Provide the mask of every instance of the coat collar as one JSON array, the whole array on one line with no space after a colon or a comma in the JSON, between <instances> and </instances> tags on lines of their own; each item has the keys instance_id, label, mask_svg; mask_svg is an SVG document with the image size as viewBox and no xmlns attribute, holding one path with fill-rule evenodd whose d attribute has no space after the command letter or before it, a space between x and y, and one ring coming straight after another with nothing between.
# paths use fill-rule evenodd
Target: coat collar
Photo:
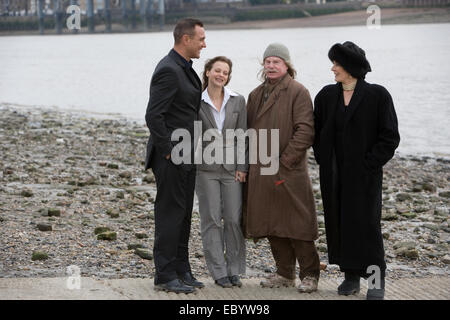
<instances>
[{"instance_id":1,"label":"coat collar","mask_svg":"<svg viewBox=\"0 0 450 320\"><path fill-rule=\"evenodd\" d=\"M233 124L232 118L234 110L235 111L233 107L228 106L225 110L226 114L222 130L222 132L229 128L234 129L234 127L231 127L232 122ZM235 99L232 98L238 96L238 94L231 91L230 92L230 98L229 98L227 103L231 102Z\"/></svg>"},{"instance_id":2,"label":"coat collar","mask_svg":"<svg viewBox=\"0 0 450 320\"><path fill-rule=\"evenodd\" d=\"M191 68L193 63L192 60L188 61L182 56L174 49L171 49L169 53L169 56L175 60L175 62L181 66L186 69L190 69Z\"/></svg>"},{"instance_id":3,"label":"coat collar","mask_svg":"<svg viewBox=\"0 0 450 320\"><path fill-rule=\"evenodd\" d=\"M281 92L287 88L292 78L289 74L286 74L283 79L281 79L280 83L277 84L273 91L270 95L267 101L263 104L261 108L258 109L258 111L256 119L260 118L260 117L270 109L272 108L276 101L278 101L279 96ZM262 95L263 97L264 91L264 83L260 85L259 89L260 101L263 102Z\"/></svg>"},{"instance_id":4,"label":"coat collar","mask_svg":"<svg viewBox=\"0 0 450 320\"><path fill-rule=\"evenodd\" d=\"M209 109L211 108L208 103L204 100L202 98L201 104L200 111L204 113L208 119L210 123L213 128L217 128L217 126L213 115L211 110Z\"/></svg>"},{"instance_id":5,"label":"coat collar","mask_svg":"<svg viewBox=\"0 0 450 320\"><path fill-rule=\"evenodd\" d=\"M362 79L358 79L355 89L349 104L348 106L348 110L349 114L348 115L345 119L344 126L346 126L348 122L351 118L356 110L360 105L363 98L365 94L366 88L367 83ZM341 96L342 94L342 84L338 82L338 91ZM338 98L339 100L339 95Z\"/></svg>"},{"instance_id":6,"label":"coat collar","mask_svg":"<svg viewBox=\"0 0 450 320\"><path fill-rule=\"evenodd\" d=\"M198 76L192 67L192 60L188 61L183 58L180 54L173 49L171 49L168 55L170 57L181 67L183 68L186 74L191 81L194 85L196 87L201 90L201 82Z\"/></svg>"}]
</instances>

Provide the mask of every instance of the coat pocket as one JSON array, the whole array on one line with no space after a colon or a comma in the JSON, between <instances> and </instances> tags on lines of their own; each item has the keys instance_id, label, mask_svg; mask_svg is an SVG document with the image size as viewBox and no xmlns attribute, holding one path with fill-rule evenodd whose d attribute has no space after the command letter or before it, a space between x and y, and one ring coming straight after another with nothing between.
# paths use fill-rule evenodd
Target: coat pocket
<instances>
[{"instance_id":1,"label":"coat pocket","mask_svg":"<svg viewBox=\"0 0 450 320\"><path fill-rule=\"evenodd\" d=\"M370 163L371 162L367 161L367 156L363 161L363 165L367 172L371 174L378 174L382 172L382 167L370 165Z\"/></svg>"}]
</instances>

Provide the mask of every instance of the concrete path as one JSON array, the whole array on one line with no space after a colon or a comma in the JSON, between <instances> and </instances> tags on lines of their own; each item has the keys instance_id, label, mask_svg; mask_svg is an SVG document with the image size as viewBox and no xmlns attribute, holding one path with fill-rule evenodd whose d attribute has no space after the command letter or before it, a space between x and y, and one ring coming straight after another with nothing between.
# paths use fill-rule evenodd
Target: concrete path
<instances>
[{"instance_id":1,"label":"concrete path","mask_svg":"<svg viewBox=\"0 0 450 320\"><path fill-rule=\"evenodd\" d=\"M242 279L243 284L242 288L236 288L224 289L215 285L211 279L198 279L205 283L206 287L192 294L179 294L154 291L152 279L108 279L98 280L83 277L80 281L80 288L76 290L77 282L68 282L68 278L0 278L0 300L99 300L122 299L145 300L358 300L365 299L367 288L367 281L361 280L361 292L355 296L346 297L337 295L336 288L343 279L325 278L320 279L318 292L310 294L299 294L295 288L265 289L260 287L259 283L261 279L254 278L248 279ZM430 278L417 278L393 280L386 280L386 300L450 300L450 277L432 277Z\"/></svg>"}]
</instances>

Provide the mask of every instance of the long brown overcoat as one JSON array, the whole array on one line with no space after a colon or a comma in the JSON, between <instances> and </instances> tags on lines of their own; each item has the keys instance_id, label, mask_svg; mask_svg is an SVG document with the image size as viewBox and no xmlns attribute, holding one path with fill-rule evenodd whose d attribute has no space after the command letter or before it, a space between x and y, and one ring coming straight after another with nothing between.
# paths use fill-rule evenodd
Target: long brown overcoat
<instances>
[{"instance_id":1,"label":"long brown overcoat","mask_svg":"<svg viewBox=\"0 0 450 320\"><path fill-rule=\"evenodd\" d=\"M262 175L260 169L270 165L262 165L259 156L256 164L250 162L248 180L245 194L246 202L244 206L243 224L246 237L251 238L258 238L273 236L308 241L317 240L318 232L315 205L307 164L307 153L314 140L314 130L313 107L309 91L301 84L287 74L276 87L269 97L266 103L263 102L264 84L260 85L250 93L247 104L248 122L248 128L256 129L258 140L258 149L261 136L259 129L268 129L268 154L273 154L271 148L270 129L279 129L279 171L272 175Z\"/></svg>"}]
</instances>

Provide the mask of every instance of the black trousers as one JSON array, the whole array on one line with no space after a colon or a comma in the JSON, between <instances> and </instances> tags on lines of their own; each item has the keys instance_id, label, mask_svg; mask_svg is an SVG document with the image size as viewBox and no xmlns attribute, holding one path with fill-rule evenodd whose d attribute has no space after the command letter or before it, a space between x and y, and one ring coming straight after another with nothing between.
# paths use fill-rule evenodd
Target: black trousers
<instances>
[{"instance_id":1,"label":"black trousers","mask_svg":"<svg viewBox=\"0 0 450 320\"><path fill-rule=\"evenodd\" d=\"M189 260L188 245L190 233L196 173L195 166L179 165L173 164L171 160L167 160L161 155L155 152L152 157L151 165L155 178L157 186L157 193L155 201L155 232L153 253L156 272L155 274L154 283L159 284L165 283L175 279L180 275L191 271Z\"/></svg>"}]
</instances>

